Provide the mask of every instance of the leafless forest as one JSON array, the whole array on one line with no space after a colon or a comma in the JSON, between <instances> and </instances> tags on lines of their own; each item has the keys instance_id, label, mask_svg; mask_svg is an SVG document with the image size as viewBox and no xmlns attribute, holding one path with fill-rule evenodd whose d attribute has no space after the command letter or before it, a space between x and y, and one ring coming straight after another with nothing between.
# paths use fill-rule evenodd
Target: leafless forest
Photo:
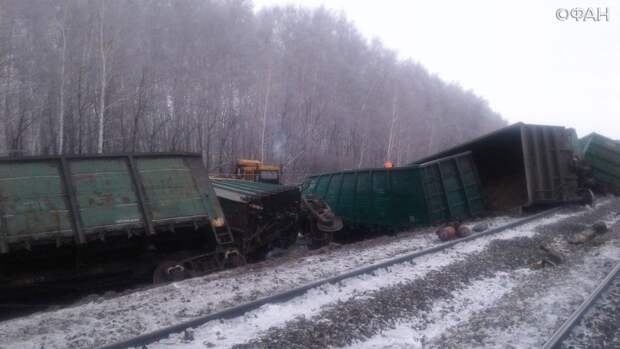
<instances>
[{"instance_id":1,"label":"leafless forest","mask_svg":"<svg viewBox=\"0 0 620 349\"><path fill-rule=\"evenodd\" d=\"M236 158L254 158L283 165L289 179L324 170L378 166L388 159L400 164L489 131L506 124L481 98L457 85L444 82L413 61L400 59L377 41L367 41L343 15L326 10L283 7L255 11L250 0L0 0L0 153L12 156L65 153L184 151L202 152L211 172L227 172Z\"/></svg>"}]
</instances>

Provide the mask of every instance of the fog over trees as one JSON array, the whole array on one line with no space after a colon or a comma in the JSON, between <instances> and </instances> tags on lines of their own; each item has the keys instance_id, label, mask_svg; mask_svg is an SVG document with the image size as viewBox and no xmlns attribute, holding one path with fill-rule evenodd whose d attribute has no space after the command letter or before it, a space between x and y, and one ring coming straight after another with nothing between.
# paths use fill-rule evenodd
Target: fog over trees
<instances>
[{"instance_id":1,"label":"fog over trees","mask_svg":"<svg viewBox=\"0 0 620 349\"><path fill-rule=\"evenodd\" d=\"M327 170L380 166L387 158L399 165L505 125L505 121L488 107L486 101L457 85L444 82L412 60L401 60L377 41L367 41L346 17L328 10L278 7L255 12L250 0L2 0L0 4L0 154L14 156L37 154L182 151L202 152L211 172L227 172L236 158L252 158L282 164L290 179Z\"/></svg>"}]
</instances>

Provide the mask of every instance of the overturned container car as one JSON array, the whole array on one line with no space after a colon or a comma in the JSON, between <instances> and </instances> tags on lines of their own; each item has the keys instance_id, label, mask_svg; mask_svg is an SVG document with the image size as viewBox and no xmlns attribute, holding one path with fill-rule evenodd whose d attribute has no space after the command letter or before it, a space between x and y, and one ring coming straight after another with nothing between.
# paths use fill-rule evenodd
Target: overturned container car
<instances>
[{"instance_id":1,"label":"overturned container car","mask_svg":"<svg viewBox=\"0 0 620 349\"><path fill-rule=\"evenodd\" d=\"M480 177L485 205L491 210L499 210L540 205L568 203L581 200L574 163L574 154L571 144L571 130L561 127L517 123L452 148L421 159L410 165L417 165L466 151L470 152Z\"/></svg>"},{"instance_id":2,"label":"overturned container car","mask_svg":"<svg viewBox=\"0 0 620 349\"><path fill-rule=\"evenodd\" d=\"M219 199L225 215L243 254L252 260L261 260L271 248L286 248L296 242L299 233L310 239L311 247L320 247L327 244L332 240L333 234L342 228L338 218L334 216L329 208L324 202L308 197L302 197L299 187L219 177L211 177L215 192Z\"/></svg>"},{"instance_id":3,"label":"overturned container car","mask_svg":"<svg viewBox=\"0 0 620 349\"><path fill-rule=\"evenodd\" d=\"M8 301L5 297L20 295L25 297L39 291L60 290L71 291L92 289L97 290L103 286L130 280L150 280L162 281L199 274L223 267L226 263L239 263L237 249L199 154L173 153L167 154L27 157L0 159L0 299L0 304Z\"/></svg>"},{"instance_id":4,"label":"overturned container car","mask_svg":"<svg viewBox=\"0 0 620 349\"><path fill-rule=\"evenodd\" d=\"M243 254L255 259L259 259L266 253L269 248L276 246L286 248L295 242L299 231L298 222L300 215L301 192L297 187L227 178L213 177L211 179L216 194L219 199L225 215Z\"/></svg>"},{"instance_id":5,"label":"overturned container car","mask_svg":"<svg viewBox=\"0 0 620 349\"><path fill-rule=\"evenodd\" d=\"M415 225L423 225L452 220L459 220L481 214L483 209L477 172L471 158L471 154L467 152L409 167L365 169L336 172L309 177L303 185L305 194L312 194L324 199L338 216L342 217L346 226L352 231L386 231L403 229Z\"/></svg>"},{"instance_id":6,"label":"overturned container car","mask_svg":"<svg viewBox=\"0 0 620 349\"><path fill-rule=\"evenodd\" d=\"M616 194L620 194L620 142L611 139L595 133L592 133L580 139L577 145L577 151L580 157L589 165L591 174L594 179L596 189L602 192L611 192Z\"/></svg>"}]
</instances>

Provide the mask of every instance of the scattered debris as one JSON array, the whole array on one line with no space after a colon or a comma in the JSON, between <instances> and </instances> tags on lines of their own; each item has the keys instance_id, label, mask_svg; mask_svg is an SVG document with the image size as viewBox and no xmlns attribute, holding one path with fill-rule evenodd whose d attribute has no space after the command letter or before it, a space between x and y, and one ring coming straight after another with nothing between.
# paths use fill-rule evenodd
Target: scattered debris
<instances>
[{"instance_id":1,"label":"scattered debris","mask_svg":"<svg viewBox=\"0 0 620 349\"><path fill-rule=\"evenodd\" d=\"M471 234L471 232L470 228L464 225L459 225L456 231L456 235L461 238L465 237Z\"/></svg>"},{"instance_id":2,"label":"scattered debris","mask_svg":"<svg viewBox=\"0 0 620 349\"><path fill-rule=\"evenodd\" d=\"M568 238L568 242L572 244L582 244L589 241L594 239L597 235L601 235L607 232L608 228L604 222L596 222L589 228L583 230L575 234Z\"/></svg>"},{"instance_id":3,"label":"scattered debris","mask_svg":"<svg viewBox=\"0 0 620 349\"><path fill-rule=\"evenodd\" d=\"M194 330L190 328L184 331L183 340L189 342L194 340Z\"/></svg>"},{"instance_id":4,"label":"scattered debris","mask_svg":"<svg viewBox=\"0 0 620 349\"><path fill-rule=\"evenodd\" d=\"M465 225L457 222L453 222L442 226L436 231L436 234L441 241L447 241L452 239L456 237L462 238L467 236L471 234L471 229Z\"/></svg>"},{"instance_id":5,"label":"scattered debris","mask_svg":"<svg viewBox=\"0 0 620 349\"><path fill-rule=\"evenodd\" d=\"M543 256L529 259L528 262L528 266L532 269L539 269L551 266L555 266L561 263L563 259L562 254L558 252L556 248L553 248L548 244L539 245L539 249L543 252ZM592 240L597 236L605 234L608 230L607 225L603 222L594 222L590 227L584 228L580 231L569 236L565 241L571 244L582 244Z\"/></svg>"},{"instance_id":6,"label":"scattered debris","mask_svg":"<svg viewBox=\"0 0 620 349\"><path fill-rule=\"evenodd\" d=\"M559 253L553 249L543 244L539 246L540 250L544 251L546 256L545 256L548 261L554 265L560 264L562 262L563 258L562 258L560 253Z\"/></svg>"},{"instance_id":7,"label":"scattered debris","mask_svg":"<svg viewBox=\"0 0 620 349\"><path fill-rule=\"evenodd\" d=\"M489 226L488 222L482 222L474 225L472 229L475 232L481 232L486 231L489 227Z\"/></svg>"},{"instance_id":8,"label":"scattered debris","mask_svg":"<svg viewBox=\"0 0 620 349\"><path fill-rule=\"evenodd\" d=\"M582 244L594 238L594 233L593 231L588 229L577 233L570 237L569 236L568 242L572 244Z\"/></svg>"},{"instance_id":9,"label":"scattered debris","mask_svg":"<svg viewBox=\"0 0 620 349\"><path fill-rule=\"evenodd\" d=\"M531 259L529 260L528 261L528 267L533 270L542 269L546 267L547 266L545 260L541 259Z\"/></svg>"},{"instance_id":10,"label":"scattered debris","mask_svg":"<svg viewBox=\"0 0 620 349\"><path fill-rule=\"evenodd\" d=\"M455 228L451 225L447 225L440 227L436 232L436 234L441 241L447 241L452 239L456 236L456 232Z\"/></svg>"},{"instance_id":11,"label":"scattered debris","mask_svg":"<svg viewBox=\"0 0 620 349\"><path fill-rule=\"evenodd\" d=\"M594 232L600 235L601 235L607 232L608 230L608 229L607 225L603 222L598 222L594 224L593 223L592 229L593 227Z\"/></svg>"},{"instance_id":12,"label":"scattered debris","mask_svg":"<svg viewBox=\"0 0 620 349\"><path fill-rule=\"evenodd\" d=\"M561 263L562 263L563 259L562 255L550 246L546 244L540 244L539 247L539 251L536 251L535 254L541 254L542 251L542 256L534 258L530 258L528 261L528 265L530 269L535 270L544 268L549 267L554 267Z\"/></svg>"}]
</instances>

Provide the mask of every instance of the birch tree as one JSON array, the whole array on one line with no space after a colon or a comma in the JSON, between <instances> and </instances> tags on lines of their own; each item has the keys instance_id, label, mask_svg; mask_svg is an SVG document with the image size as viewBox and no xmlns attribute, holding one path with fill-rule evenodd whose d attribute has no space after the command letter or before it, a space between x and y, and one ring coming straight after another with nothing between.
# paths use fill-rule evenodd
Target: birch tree
<instances>
[{"instance_id":1,"label":"birch tree","mask_svg":"<svg viewBox=\"0 0 620 349\"><path fill-rule=\"evenodd\" d=\"M174 151L199 152L211 172L230 172L237 158L251 158L285 165L285 180L295 182L312 173L343 169L381 166L385 160L395 160L398 166L507 124L482 98L463 87L441 81L413 59L403 60L376 40L368 41L343 14L323 9L283 6L255 11L250 0L87 0L7 0L0 2L0 153L15 156L59 153L74 154L113 152Z\"/></svg>"},{"instance_id":2,"label":"birch tree","mask_svg":"<svg viewBox=\"0 0 620 349\"><path fill-rule=\"evenodd\" d=\"M67 44L66 33L67 13L69 2L69 0L64 1L62 13L62 20L59 25L60 39L61 43L60 76L59 98L58 121L59 119L58 132L58 148L57 150L59 154L63 154L64 128L64 114L65 112L64 107L65 73L66 58Z\"/></svg>"},{"instance_id":3,"label":"birch tree","mask_svg":"<svg viewBox=\"0 0 620 349\"><path fill-rule=\"evenodd\" d=\"M97 153L103 153L104 135L104 125L105 105L107 81L107 51L104 39L105 17L105 0L100 0L100 9L99 16L100 14L99 27L99 43L100 65L101 70L100 81L99 109L98 122L97 145Z\"/></svg>"}]
</instances>

